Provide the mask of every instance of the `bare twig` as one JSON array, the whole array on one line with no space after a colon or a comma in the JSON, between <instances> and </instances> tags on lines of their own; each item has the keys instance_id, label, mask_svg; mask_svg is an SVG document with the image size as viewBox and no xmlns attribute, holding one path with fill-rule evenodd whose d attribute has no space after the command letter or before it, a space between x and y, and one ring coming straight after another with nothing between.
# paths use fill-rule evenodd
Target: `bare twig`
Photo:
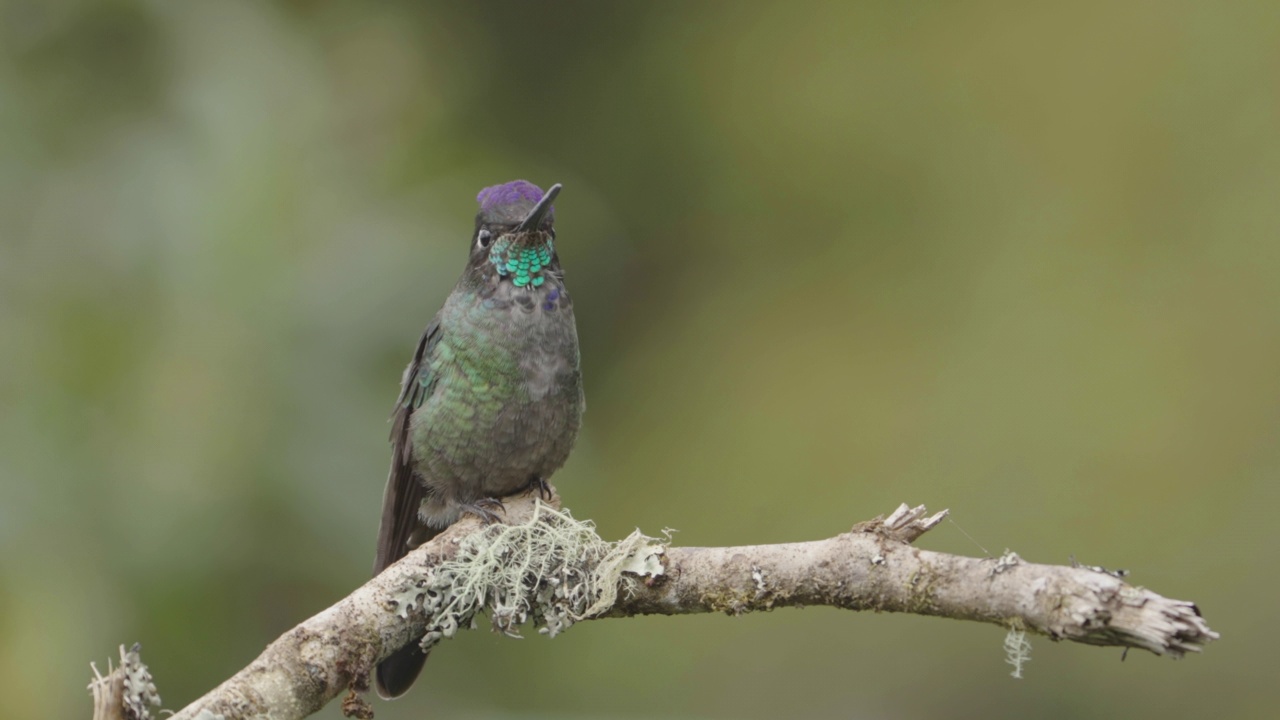
<instances>
[{"instance_id":1,"label":"bare twig","mask_svg":"<svg viewBox=\"0 0 1280 720\"><path fill-rule=\"evenodd\" d=\"M402 645L426 634L429 644L470 625L478 611L487 609L495 627L511 634L528 617L554 634L583 619L651 614L743 613L780 607L825 605L855 610L902 612L980 621L1082 643L1140 648L1174 657L1199 650L1218 635L1207 627L1193 603L1165 598L1098 569L1026 563L1009 551L1001 557L978 559L919 550L909 544L946 516L903 506L888 517L860 524L847 534L812 542L725 548L678 548L636 534L619 544L604 543L585 525L558 511L558 496L547 507L532 494L507 499L505 525L486 528L468 517L337 603L280 637L243 670L177 714L174 719L303 718L346 690L365 691L371 667ZM369 711L353 693L343 704L355 716Z\"/></svg>"}]
</instances>

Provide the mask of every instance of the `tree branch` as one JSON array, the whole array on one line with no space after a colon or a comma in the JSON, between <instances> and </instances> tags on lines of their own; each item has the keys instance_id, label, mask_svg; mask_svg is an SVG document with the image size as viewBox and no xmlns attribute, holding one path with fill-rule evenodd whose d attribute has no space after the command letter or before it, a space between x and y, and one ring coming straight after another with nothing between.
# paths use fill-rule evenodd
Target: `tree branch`
<instances>
[{"instance_id":1,"label":"tree branch","mask_svg":"<svg viewBox=\"0 0 1280 720\"><path fill-rule=\"evenodd\" d=\"M999 558L980 559L920 550L871 528L820 541L734 548L668 548L669 575L674 579L619 601L607 614L613 617L655 613L669 615L708 612L743 613L776 608L822 605L857 610L900 612L986 622L1086 644L1139 648L1174 657L1197 651L1219 635L1210 630L1193 603L1165 598L1149 590L1129 585L1115 575L1096 569L1025 563L1011 551Z\"/></svg>"},{"instance_id":2,"label":"tree branch","mask_svg":"<svg viewBox=\"0 0 1280 720\"><path fill-rule=\"evenodd\" d=\"M511 633L530 616L553 635L580 620L645 614L744 613L781 607L826 605L848 609L900 612L982 621L1081 643L1139 648L1178 658L1216 639L1193 603L1165 598L1100 569L1030 564L1010 552L999 558L979 559L920 550L908 544L946 516L903 507L889 517L860 524L848 533L820 541L725 548L677 548L636 534L617 545L598 540L591 527L556 511L558 498L547 505L528 494L507 499L506 525L484 527L468 516L331 607L290 630L235 676L173 716L174 720L306 717L350 687L343 709L351 716L372 717L357 691L365 691L372 666L402 645L426 634L429 644L470 625L478 609L486 608L496 628Z\"/></svg>"}]
</instances>

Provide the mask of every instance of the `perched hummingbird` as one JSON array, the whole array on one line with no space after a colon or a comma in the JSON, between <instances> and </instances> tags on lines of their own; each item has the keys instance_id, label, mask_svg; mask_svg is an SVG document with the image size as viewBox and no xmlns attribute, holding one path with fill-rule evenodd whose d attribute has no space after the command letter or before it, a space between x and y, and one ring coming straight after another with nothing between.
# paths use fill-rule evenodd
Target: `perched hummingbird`
<instances>
[{"instance_id":1,"label":"perched hummingbird","mask_svg":"<svg viewBox=\"0 0 1280 720\"><path fill-rule=\"evenodd\" d=\"M519 180L481 190L466 269L441 309L427 327L406 370L392 420L392 462L384 496L374 569L375 575L419 545L434 537L466 511L491 521L501 498L535 485L545 491L545 481L564 464L575 441L584 408L577 334L572 306L556 250L552 203L562 187L557 183L546 193L529 182ZM377 665L376 688L383 698L394 698L408 691L428 657L414 641Z\"/></svg>"}]
</instances>

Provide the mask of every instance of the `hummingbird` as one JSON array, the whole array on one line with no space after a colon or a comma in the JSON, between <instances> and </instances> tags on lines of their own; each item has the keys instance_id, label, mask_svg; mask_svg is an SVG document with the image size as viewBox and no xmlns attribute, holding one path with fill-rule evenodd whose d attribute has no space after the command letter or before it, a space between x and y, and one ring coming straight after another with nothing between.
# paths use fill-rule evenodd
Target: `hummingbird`
<instances>
[{"instance_id":1,"label":"hummingbird","mask_svg":"<svg viewBox=\"0 0 1280 720\"><path fill-rule=\"evenodd\" d=\"M378 573L470 512L491 523L504 497L534 486L547 493L546 480L565 463L575 442L585 405L581 379L579 346L573 309L556 249L553 202L562 187L555 183L546 193L530 182L518 180L482 189L467 263L460 279L422 335L404 375L391 421L392 462L385 490L373 572ZM377 692L385 699L397 698L411 687L427 658L417 642L412 642L380 663L375 671Z\"/></svg>"}]
</instances>

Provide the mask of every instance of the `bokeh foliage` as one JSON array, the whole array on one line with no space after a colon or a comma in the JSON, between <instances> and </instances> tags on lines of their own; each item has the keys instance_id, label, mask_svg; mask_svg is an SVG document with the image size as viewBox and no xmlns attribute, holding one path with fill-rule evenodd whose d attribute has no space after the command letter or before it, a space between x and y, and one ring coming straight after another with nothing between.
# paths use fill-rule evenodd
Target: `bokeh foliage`
<instances>
[{"instance_id":1,"label":"bokeh foliage","mask_svg":"<svg viewBox=\"0 0 1280 720\"><path fill-rule=\"evenodd\" d=\"M0 3L0 682L7 717L87 717L87 665L138 639L169 706L177 708L250 660L265 643L367 578L387 460L386 418L412 344L461 269L478 188L517 177L566 184L558 209L560 246L579 309L589 409L577 452L555 481L577 516L595 518L606 537L673 526L686 545L768 542L829 536L905 500L952 508L957 521L922 541L926 547L973 554L1012 547L1029 560L1129 567L1136 582L1198 602L1224 640L1187 662L1037 641L1025 681L1009 680L996 627L815 609L743 618L664 618L584 624L553 642L470 634L437 651L419 688L378 717L1268 717L1275 704L1275 538L1269 526L1280 488L1280 11L1276 2L834 3L216 2L5 0Z\"/></svg>"}]
</instances>

